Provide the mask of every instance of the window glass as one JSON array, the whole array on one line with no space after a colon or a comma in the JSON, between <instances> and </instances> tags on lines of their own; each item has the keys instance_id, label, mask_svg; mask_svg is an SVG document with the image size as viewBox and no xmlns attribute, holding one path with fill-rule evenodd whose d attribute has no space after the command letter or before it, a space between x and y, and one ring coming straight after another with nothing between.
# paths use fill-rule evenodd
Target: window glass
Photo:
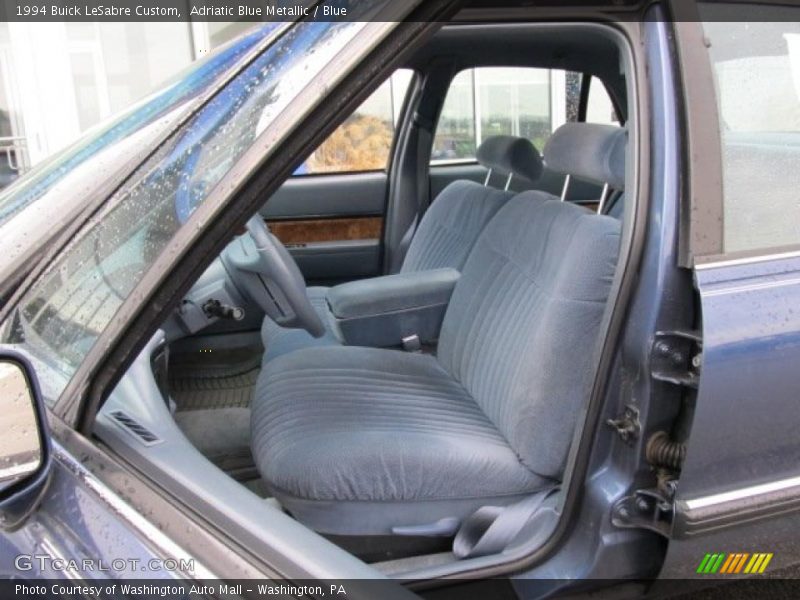
<instances>
[{"instance_id":1,"label":"window glass","mask_svg":"<svg viewBox=\"0 0 800 600\"><path fill-rule=\"evenodd\" d=\"M413 73L411 70L401 69L380 86L354 113L323 142L296 172L295 175L370 171L387 169L389 155L399 114Z\"/></svg>"},{"instance_id":2,"label":"window glass","mask_svg":"<svg viewBox=\"0 0 800 600\"><path fill-rule=\"evenodd\" d=\"M724 22L715 20L704 23L715 79L722 143L724 210L723 240L725 252L771 248L800 242L800 110L800 22Z\"/></svg>"},{"instance_id":3,"label":"window glass","mask_svg":"<svg viewBox=\"0 0 800 600\"><path fill-rule=\"evenodd\" d=\"M604 124L619 125L619 120L614 109L611 99L602 81L596 77L591 77L589 87L589 93L587 101L586 114L586 122Z\"/></svg>"},{"instance_id":4,"label":"window glass","mask_svg":"<svg viewBox=\"0 0 800 600\"><path fill-rule=\"evenodd\" d=\"M551 132L551 105L550 90L551 84L550 71L535 69L497 68L487 68L476 71L480 126L482 139L495 135L511 135L528 138L541 148Z\"/></svg>"},{"instance_id":5,"label":"window glass","mask_svg":"<svg viewBox=\"0 0 800 600\"><path fill-rule=\"evenodd\" d=\"M485 138L495 135L512 135L528 138L540 151L555 129L568 120L576 120L580 75L559 70L528 68L485 67L462 71L452 80L440 117L433 145L432 160L437 161L466 160L474 159L477 148Z\"/></svg>"},{"instance_id":6,"label":"window glass","mask_svg":"<svg viewBox=\"0 0 800 600\"><path fill-rule=\"evenodd\" d=\"M191 42L185 23L82 23L64 23L77 107L78 126L81 132L137 101L190 63L192 58Z\"/></svg>"},{"instance_id":7,"label":"window glass","mask_svg":"<svg viewBox=\"0 0 800 600\"><path fill-rule=\"evenodd\" d=\"M432 156L434 160L470 159L475 157L477 136L475 101L475 70L470 69L459 73L453 80L448 91L438 125L433 145Z\"/></svg>"},{"instance_id":8,"label":"window glass","mask_svg":"<svg viewBox=\"0 0 800 600\"><path fill-rule=\"evenodd\" d=\"M361 22L302 22L295 25L203 107L196 116L131 177L130 181L20 301L13 318L4 324L2 342L15 345L34 360L46 401L53 404L83 359L162 252L221 178L254 143L258 132L273 122L318 72L330 63L363 26Z\"/></svg>"},{"instance_id":9,"label":"window glass","mask_svg":"<svg viewBox=\"0 0 800 600\"><path fill-rule=\"evenodd\" d=\"M100 168L98 157L103 154L113 154L122 146L124 154L132 151L125 145L134 137L156 127L166 126L181 115L182 110L190 106L193 100L205 93L216 81L254 46L275 28L276 24L267 24L237 42L193 64L165 85L163 89L145 98L86 134L74 144L28 173L0 194L0 225L5 222L28 205L41 198L47 198L48 210L64 209L65 199L61 196L51 194L68 175L73 178L81 171L89 178L98 179L107 172Z\"/></svg>"}]
</instances>

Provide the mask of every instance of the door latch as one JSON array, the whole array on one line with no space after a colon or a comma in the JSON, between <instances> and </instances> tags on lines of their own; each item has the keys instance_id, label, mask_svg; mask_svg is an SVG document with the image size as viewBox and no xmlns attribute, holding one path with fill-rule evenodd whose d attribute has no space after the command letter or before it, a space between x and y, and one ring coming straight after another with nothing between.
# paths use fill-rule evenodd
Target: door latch
<instances>
[{"instance_id":1,"label":"door latch","mask_svg":"<svg viewBox=\"0 0 800 600\"><path fill-rule=\"evenodd\" d=\"M624 528L643 528L657 533L666 537L670 536L674 512L674 504L671 496L674 496L675 486L673 481L667 488L666 494L656 488L642 489L636 490L632 495L621 498L614 506L612 510L612 524L617 527Z\"/></svg>"},{"instance_id":2,"label":"door latch","mask_svg":"<svg viewBox=\"0 0 800 600\"><path fill-rule=\"evenodd\" d=\"M656 333L651 354L650 365L651 374L654 379L672 384L697 389L702 363L702 339L699 333L691 331L662 331Z\"/></svg>"},{"instance_id":3,"label":"door latch","mask_svg":"<svg viewBox=\"0 0 800 600\"><path fill-rule=\"evenodd\" d=\"M606 424L614 429L624 443L631 444L639 437L641 430L641 424L639 418L639 410L634 405L627 404L622 415L615 419L607 419Z\"/></svg>"}]
</instances>

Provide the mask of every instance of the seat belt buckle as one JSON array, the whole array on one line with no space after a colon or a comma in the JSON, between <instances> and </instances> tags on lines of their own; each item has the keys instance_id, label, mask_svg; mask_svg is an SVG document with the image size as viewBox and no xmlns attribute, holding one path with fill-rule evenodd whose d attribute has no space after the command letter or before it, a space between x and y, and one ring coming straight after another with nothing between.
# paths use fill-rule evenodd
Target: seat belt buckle
<instances>
[{"instance_id":1,"label":"seat belt buckle","mask_svg":"<svg viewBox=\"0 0 800 600\"><path fill-rule=\"evenodd\" d=\"M422 346L418 334L412 334L401 339L401 343L403 348L406 352L421 352Z\"/></svg>"}]
</instances>

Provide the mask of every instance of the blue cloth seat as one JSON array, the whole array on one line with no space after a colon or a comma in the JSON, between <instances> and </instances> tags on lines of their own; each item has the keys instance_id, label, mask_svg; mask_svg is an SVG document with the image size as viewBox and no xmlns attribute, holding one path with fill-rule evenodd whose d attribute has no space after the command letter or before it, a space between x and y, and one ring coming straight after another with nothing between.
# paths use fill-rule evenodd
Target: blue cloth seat
<instances>
[{"instance_id":1,"label":"blue cloth seat","mask_svg":"<svg viewBox=\"0 0 800 600\"><path fill-rule=\"evenodd\" d=\"M460 270L481 231L498 210L513 196L512 192L461 179L450 184L438 195L421 220L408 249L400 272L412 272L449 267ZM493 136L485 140L478 150L478 160L492 172L495 180L516 176L535 182L540 176L543 166L541 155L527 139L509 136ZM329 326L325 335L315 339L303 329L284 329L267 317L262 323L261 336L265 348L264 363L299 348L318 346L336 346L341 344ZM307 291L310 301L319 313L323 323L328 324L332 319L326 303L327 287L309 287Z\"/></svg>"},{"instance_id":2,"label":"blue cloth seat","mask_svg":"<svg viewBox=\"0 0 800 600\"><path fill-rule=\"evenodd\" d=\"M304 348L267 362L259 376L252 406L251 427L253 456L269 490L298 520L323 533L345 535L389 535L404 527L461 521L481 506L509 504L535 491L551 487L562 478L577 418L589 393L593 377L592 362L617 263L620 238L619 220L595 214L541 192L524 192L507 201L484 228L467 259L447 309L436 355L413 354L391 349L340 347ZM609 156L597 155L597 160L609 165ZM607 135L622 135L612 128Z\"/></svg>"}]
</instances>

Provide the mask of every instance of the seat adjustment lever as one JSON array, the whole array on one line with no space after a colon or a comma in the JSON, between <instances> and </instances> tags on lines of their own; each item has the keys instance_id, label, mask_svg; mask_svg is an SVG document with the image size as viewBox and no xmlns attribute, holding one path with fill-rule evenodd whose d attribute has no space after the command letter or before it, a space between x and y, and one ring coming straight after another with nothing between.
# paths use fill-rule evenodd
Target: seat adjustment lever
<instances>
[{"instance_id":1,"label":"seat adjustment lever","mask_svg":"<svg viewBox=\"0 0 800 600\"><path fill-rule=\"evenodd\" d=\"M460 519L453 517L446 517L432 523L418 525L400 526L396 526L392 527L392 533L396 535L407 536L438 537L449 537L455 534L460 524Z\"/></svg>"}]
</instances>

